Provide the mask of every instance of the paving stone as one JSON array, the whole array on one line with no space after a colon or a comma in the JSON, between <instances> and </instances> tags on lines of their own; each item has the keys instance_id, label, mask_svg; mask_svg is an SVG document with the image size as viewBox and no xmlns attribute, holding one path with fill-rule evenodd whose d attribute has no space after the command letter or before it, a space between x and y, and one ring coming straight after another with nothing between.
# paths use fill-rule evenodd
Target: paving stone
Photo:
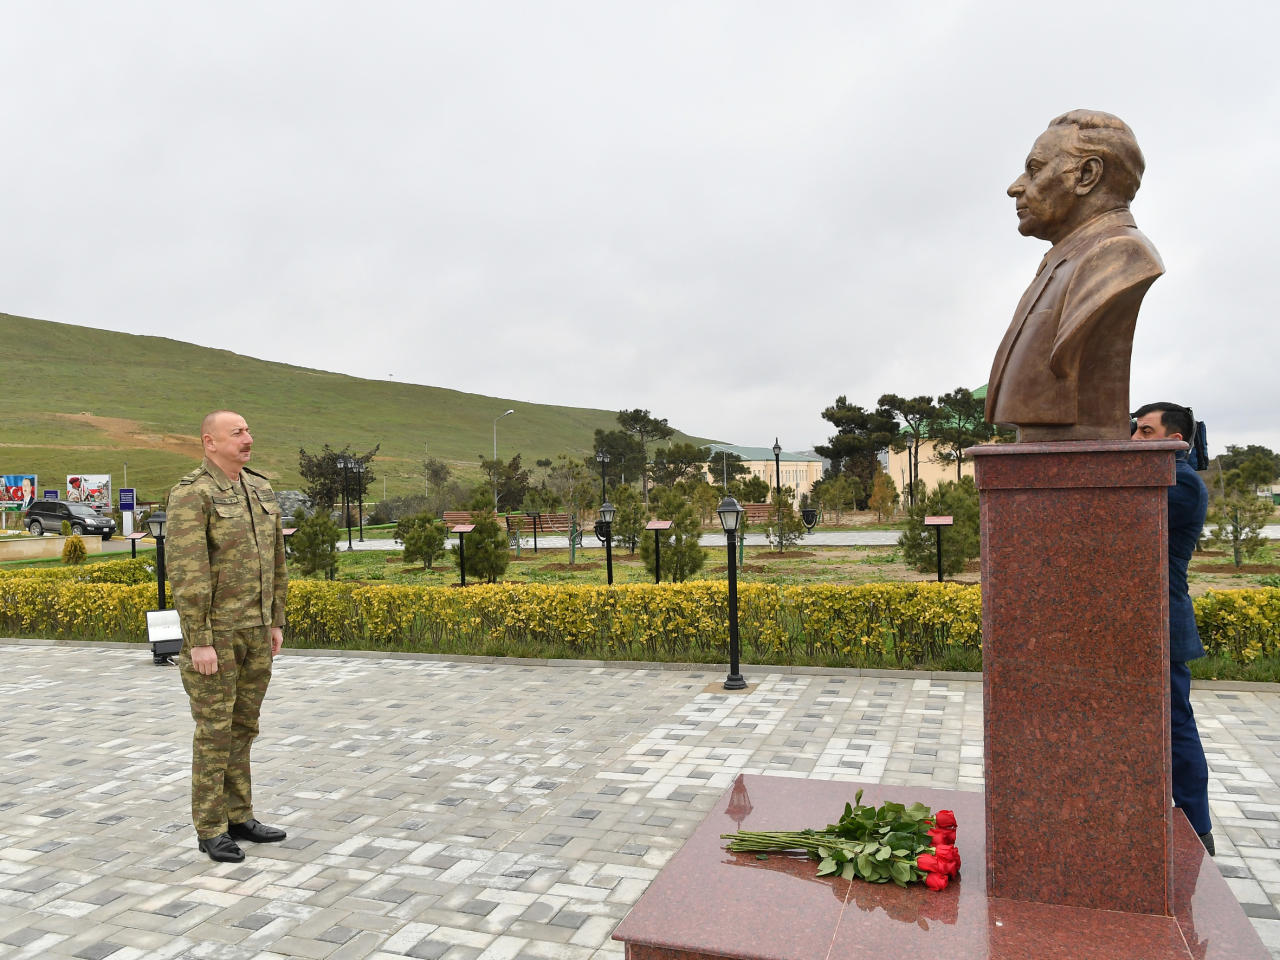
<instances>
[{"instance_id":1,"label":"paving stone","mask_svg":"<svg viewBox=\"0 0 1280 960\"><path fill-rule=\"evenodd\" d=\"M83 960L104 960L122 949L121 945L105 941L90 946L76 952L74 956Z\"/></svg>"},{"instance_id":2,"label":"paving stone","mask_svg":"<svg viewBox=\"0 0 1280 960\"><path fill-rule=\"evenodd\" d=\"M0 861L0 955L171 960L269 960L285 956L348 960L419 957L449 960L614 960L623 954L608 934L740 771L977 789L982 785L982 688L979 680L750 672L747 694L725 694L717 671L455 661L367 656L288 655L277 660L254 760L257 815L291 831L286 843L250 847L243 865L214 865L196 852L187 818L191 728L182 685L133 649L0 644L0 690L6 705L3 819L6 859ZM1210 791L1223 871L1276 958L1280 950L1280 691L1196 686L1192 694L1211 765Z\"/></svg>"}]
</instances>

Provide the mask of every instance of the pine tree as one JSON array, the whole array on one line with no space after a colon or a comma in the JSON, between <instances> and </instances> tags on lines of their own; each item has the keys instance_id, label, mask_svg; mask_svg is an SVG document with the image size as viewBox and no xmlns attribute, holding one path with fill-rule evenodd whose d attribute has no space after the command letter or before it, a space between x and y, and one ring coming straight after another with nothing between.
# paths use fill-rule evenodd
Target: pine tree
<instances>
[{"instance_id":1,"label":"pine tree","mask_svg":"<svg viewBox=\"0 0 1280 960\"><path fill-rule=\"evenodd\" d=\"M937 563L936 530L942 529L943 573L953 575L962 571L967 560L978 557L980 552L979 496L973 478L964 477L959 481L944 481L931 493L921 498L909 513L907 525L899 539L905 562L920 572L935 570ZM952 515L953 526L931 529L923 524L927 515Z\"/></svg>"},{"instance_id":2,"label":"pine tree","mask_svg":"<svg viewBox=\"0 0 1280 960\"><path fill-rule=\"evenodd\" d=\"M769 544L781 552L794 545L805 535L806 531L802 520L793 507L794 490L790 487L783 487L780 498L775 490L773 498L774 508L765 531Z\"/></svg>"},{"instance_id":3,"label":"pine tree","mask_svg":"<svg viewBox=\"0 0 1280 960\"><path fill-rule=\"evenodd\" d=\"M661 575L673 583L685 580L701 569L705 561L705 552L698 542L701 526L696 509L678 492L669 488L656 488L652 503L657 518L673 520L671 529L655 533L661 544ZM646 535L640 539L641 555L651 577L655 569L654 538Z\"/></svg>"},{"instance_id":4,"label":"pine tree","mask_svg":"<svg viewBox=\"0 0 1280 960\"><path fill-rule=\"evenodd\" d=\"M434 561L444 556L446 549L447 530L443 522L436 519L429 513L422 513L415 516L403 519L396 524L396 539L404 544L403 560L406 564L422 560L424 569L433 569Z\"/></svg>"},{"instance_id":5,"label":"pine tree","mask_svg":"<svg viewBox=\"0 0 1280 960\"><path fill-rule=\"evenodd\" d=\"M631 485L621 485L610 491L610 497L616 511L611 527L614 545L619 547L626 546L630 553L634 554L644 531L647 513L639 495Z\"/></svg>"},{"instance_id":6,"label":"pine tree","mask_svg":"<svg viewBox=\"0 0 1280 960\"><path fill-rule=\"evenodd\" d=\"M493 583L504 573L509 561L509 551L507 534L492 510L472 512L472 520L475 525L474 530L465 534L465 571L467 576ZM461 551L455 550L453 555L456 567L461 561Z\"/></svg>"},{"instance_id":7,"label":"pine tree","mask_svg":"<svg viewBox=\"0 0 1280 960\"><path fill-rule=\"evenodd\" d=\"M295 531L287 540L290 555L305 576L323 573L326 579L334 579L337 567L336 545L339 537L338 527L334 524L327 511L320 509L311 516L300 521Z\"/></svg>"}]
</instances>

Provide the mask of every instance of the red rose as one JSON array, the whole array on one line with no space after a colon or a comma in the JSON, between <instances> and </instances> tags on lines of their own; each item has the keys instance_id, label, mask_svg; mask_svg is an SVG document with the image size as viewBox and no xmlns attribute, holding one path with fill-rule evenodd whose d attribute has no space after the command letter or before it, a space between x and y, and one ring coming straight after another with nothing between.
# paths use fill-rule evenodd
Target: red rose
<instances>
[{"instance_id":1,"label":"red rose","mask_svg":"<svg viewBox=\"0 0 1280 960\"><path fill-rule=\"evenodd\" d=\"M933 891L942 891L948 884L948 876L942 873L932 872L925 878L925 883L928 888Z\"/></svg>"},{"instance_id":2,"label":"red rose","mask_svg":"<svg viewBox=\"0 0 1280 960\"><path fill-rule=\"evenodd\" d=\"M956 829L947 829L935 827L927 831L927 835L931 838L935 846L939 844L954 844L956 839Z\"/></svg>"},{"instance_id":3,"label":"red rose","mask_svg":"<svg viewBox=\"0 0 1280 960\"><path fill-rule=\"evenodd\" d=\"M939 810L934 819L936 826L944 828L954 828L958 825L953 811L947 810Z\"/></svg>"},{"instance_id":4,"label":"red rose","mask_svg":"<svg viewBox=\"0 0 1280 960\"><path fill-rule=\"evenodd\" d=\"M941 844L935 847L935 858L941 865L940 869L949 876L954 876L959 872L960 864L960 858L956 847L948 844Z\"/></svg>"},{"instance_id":5,"label":"red rose","mask_svg":"<svg viewBox=\"0 0 1280 960\"><path fill-rule=\"evenodd\" d=\"M927 854L920 854L917 859L916 864L919 869L928 873L932 873L943 872L944 868L941 862L935 855Z\"/></svg>"}]
</instances>

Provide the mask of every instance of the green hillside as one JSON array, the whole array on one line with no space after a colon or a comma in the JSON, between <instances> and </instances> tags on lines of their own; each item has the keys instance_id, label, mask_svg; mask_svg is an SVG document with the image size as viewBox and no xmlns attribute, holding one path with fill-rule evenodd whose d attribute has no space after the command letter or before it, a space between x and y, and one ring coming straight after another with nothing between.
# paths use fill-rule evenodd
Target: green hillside
<instances>
[{"instance_id":1,"label":"green hillside","mask_svg":"<svg viewBox=\"0 0 1280 960\"><path fill-rule=\"evenodd\" d=\"M0 420L0 473L37 473L41 488L61 487L67 474L109 473L118 488L126 476L142 501L156 500L199 459L198 423L209 410L228 406L245 416L255 436L254 465L283 488L298 487L297 456L299 447L318 450L325 443L362 452L380 443L373 493L380 497L385 476L388 496L422 490L422 461L427 454L449 462L459 475L479 477L478 455L492 454L493 419L510 407L518 411L499 425L499 455L505 459L519 452L530 469L537 458L589 454L595 428L616 429L616 412L531 403L511 398L493 398L435 387L369 380L288 365L158 337L132 335L0 314L0 382L6 383L10 409ZM676 439L706 441L677 433ZM451 375L465 376L456 366Z\"/></svg>"}]
</instances>

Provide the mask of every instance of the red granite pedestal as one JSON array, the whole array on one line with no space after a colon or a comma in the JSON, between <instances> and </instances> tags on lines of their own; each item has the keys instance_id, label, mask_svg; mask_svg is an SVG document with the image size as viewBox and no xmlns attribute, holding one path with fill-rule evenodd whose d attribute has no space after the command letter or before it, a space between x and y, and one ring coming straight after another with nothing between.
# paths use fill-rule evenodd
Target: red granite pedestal
<instances>
[{"instance_id":1,"label":"red granite pedestal","mask_svg":"<svg viewBox=\"0 0 1280 960\"><path fill-rule=\"evenodd\" d=\"M1167 532L1167 491L1174 478L1174 452L1186 447L1177 440L997 444L972 450L981 498L984 686L988 883L994 897L1162 915L1171 914L1173 810L1170 805Z\"/></svg>"},{"instance_id":2,"label":"red granite pedestal","mask_svg":"<svg viewBox=\"0 0 1280 960\"><path fill-rule=\"evenodd\" d=\"M627 960L708 960L725 957L752 960L1078 960L1268 960L1268 956L1242 909L1185 819L1179 813L1173 828L1173 916L1156 916L990 897L984 875L986 825L982 793L745 775L723 797L616 930L613 938L625 941ZM960 878L937 894L918 884L906 888L815 876L816 862L806 858L728 853L719 835L737 831L821 826L836 819L860 787L864 803L920 801L934 809L954 809L959 823L957 842L964 862Z\"/></svg>"},{"instance_id":3,"label":"red granite pedestal","mask_svg":"<svg viewBox=\"0 0 1280 960\"><path fill-rule=\"evenodd\" d=\"M1167 488L1173 479L1176 441L999 444L971 450L982 495L985 794L755 776L740 777L615 932L630 960L875 958L893 960L1264 960L1269 955L1183 814L1170 806L1168 677ZM816 877L813 860L728 853L719 835L737 830L795 829L832 823L861 786L865 803L920 801L934 809L953 809L958 817L963 876L942 892Z\"/></svg>"}]
</instances>

